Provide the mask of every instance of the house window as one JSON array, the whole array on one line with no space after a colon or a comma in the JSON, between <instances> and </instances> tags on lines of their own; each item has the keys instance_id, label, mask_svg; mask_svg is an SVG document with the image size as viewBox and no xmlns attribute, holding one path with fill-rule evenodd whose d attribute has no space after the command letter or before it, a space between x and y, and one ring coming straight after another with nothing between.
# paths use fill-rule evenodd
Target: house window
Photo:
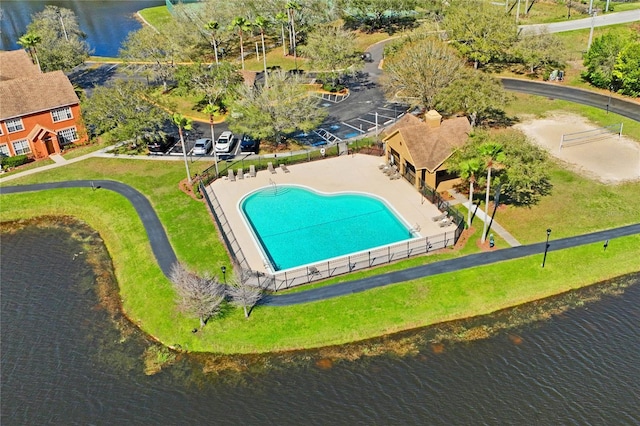
<instances>
[{"instance_id":1,"label":"house window","mask_svg":"<svg viewBox=\"0 0 640 426\"><path fill-rule=\"evenodd\" d=\"M17 155L27 154L31 152L28 141L27 139L23 139L16 141L12 142L13 147L16 154Z\"/></svg>"},{"instance_id":2,"label":"house window","mask_svg":"<svg viewBox=\"0 0 640 426\"><path fill-rule=\"evenodd\" d=\"M10 156L10 152L7 144L1 144L0 147L0 156L8 157Z\"/></svg>"},{"instance_id":3,"label":"house window","mask_svg":"<svg viewBox=\"0 0 640 426\"><path fill-rule=\"evenodd\" d=\"M4 134L3 132L1 122L0 125L0 136Z\"/></svg>"},{"instance_id":4,"label":"house window","mask_svg":"<svg viewBox=\"0 0 640 426\"><path fill-rule=\"evenodd\" d=\"M66 120L73 118L71 108L69 107L62 107L64 108L59 108L51 111L53 122L58 122Z\"/></svg>"},{"instance_id":5,"label":"house window","mask_svg":"<svg viewBox=\"0 0 640 426\"><path fill-rule=\"evenodd\" d=\"M11 119L6 121L5 123L7 127L8 132L11 133L19 131L24 130L24 127L21 118L17 118L15 119Z\"/></svg>"},{"instance_id":6,"label":"house window","mask_svg":"<svg viewBox=\"0 0 640 426\"><path fill-rule=\"evenodd\" d=\"M65 129L58 131L57 135L59 143L62 145L65 145L70 144L79 139L77 133L76 129L77 128L73 127L71 128Z\"/></svg>"}]
</instances>

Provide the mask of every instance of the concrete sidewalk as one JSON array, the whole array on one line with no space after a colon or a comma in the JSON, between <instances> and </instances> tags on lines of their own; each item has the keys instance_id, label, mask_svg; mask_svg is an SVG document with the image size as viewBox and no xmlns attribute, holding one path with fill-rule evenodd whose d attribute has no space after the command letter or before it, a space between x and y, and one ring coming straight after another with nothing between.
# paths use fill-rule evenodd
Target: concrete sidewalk
<instances>
[{"instance_id":1,"label":"concrete sidewalk","mask_svg":"<svg viewBox=\"0 0 640 426\"><path fill-rule=\"evenodd\" d=\"M454 198L457 202L451 204L461 204L468 209L473 208L472 216L477 218L484 222L489 221L490 226L488 233L493 231L503 239L512 247L516 247L521 245L507 230L489 216L476 205L470 206L468 199L456 191L452 189L448 191Z\"/></svg>"}]
</instances>

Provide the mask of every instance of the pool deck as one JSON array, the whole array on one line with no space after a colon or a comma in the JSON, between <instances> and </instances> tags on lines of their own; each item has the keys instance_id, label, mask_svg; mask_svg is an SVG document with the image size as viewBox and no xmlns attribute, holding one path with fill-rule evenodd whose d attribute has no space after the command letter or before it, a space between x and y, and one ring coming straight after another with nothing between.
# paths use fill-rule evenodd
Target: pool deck
<instances>
[{"instance_id":1,"label":"pool deck","mask_svg":"<svg viewBox=\"0 0 640 426\"><path fill-rule=\"evenodd\" d=\"M257 189L270 186L274 181L276 185L293 184L308 187L324 193L331 193L348 191L372 194L384 199L406 223L411 228L418 228L420 236L434 236L455 230L455 224L442 228L431 219L441 214L439 210L420 195L410 183L403 179L390 180L379 168L380 163L384 161L383 157L355 154L287 166L290 173L286 173L277 166L275 175L266 170L258 171L256 177L251 178L247 173L244 178L230 181L225 177L217 180L210 185L209 189L214 191L232 230L251 268L257 271L268 272L260 249L243 218L238 204L245 195Z\"/></svg>"}]
</instances>

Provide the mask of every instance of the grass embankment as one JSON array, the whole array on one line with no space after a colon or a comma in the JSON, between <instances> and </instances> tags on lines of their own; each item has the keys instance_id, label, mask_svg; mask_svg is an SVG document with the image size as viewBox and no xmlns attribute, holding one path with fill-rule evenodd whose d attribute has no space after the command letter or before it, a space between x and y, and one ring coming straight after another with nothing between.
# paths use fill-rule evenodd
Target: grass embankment
<instances>
[{"instance_id":1,"label":"grass embankment","mask_svg":"<svg viewBox=\"0 0 640 426\"><path fill-rule=\"evenodd\" d=\"M172 22L174 18L173 17L165 5L142 9L138 12L141 17L150 25L156 28L159 28Z\"/></svg>"},{"instance_id":2,"label":"grass embankment","mask_svg":"<svg viewBox=\"0 0 640 426\"><path fill-rule=\"evenodd\" d=\"M0 220L8 220L43 215L75 215L100 232L112 257L126 313L147 332L169 345L179 344L183 349L226 353L271 351L339 344L448 320L483 314L637 270L640 240L638 236L616 239L605 253L599 244L549 254L546 267L541 269L539 256L404 283L332 300L285 308L257 307L249 320L245 320L240 309L231 309L196 334L190 333L198 321L176 313L171 285L157 267L141 223L133 209L123 197L105 190L69 189L3 196ZM175 184L183 177L183 165L175 162L165 163L96 158L17 180L11 184L21 184L73 179L114 179L131 185L146 195L157 210L179 259L198 271L219 272L221 265L229 265L229 260L204 205L184 195ZM543 206L526 211L514 210L499 211L495 218L524 242L542 241L547 226L553 227L553 238L635 222L640 208L640 197L629 197L640 190L639 184L622 187L604 187L558 169L552 173L556 190ZM422 258L355 275L352 278L421 263ZM465 251L475 251L477 237L471 239ZM196 172L208 164L197 163L192 166ZM448 251L440 259L459 255Z\"/></svg>"}]
</instances>

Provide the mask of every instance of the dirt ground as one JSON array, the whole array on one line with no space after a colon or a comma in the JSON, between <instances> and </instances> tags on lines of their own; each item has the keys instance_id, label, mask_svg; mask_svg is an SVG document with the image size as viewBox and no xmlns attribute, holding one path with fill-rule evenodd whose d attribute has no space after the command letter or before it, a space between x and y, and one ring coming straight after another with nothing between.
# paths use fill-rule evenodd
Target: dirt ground
<instances>
[{"instance_id":1,"label":"dirt ground","mask_svg":"<svg viewBox=\"0 0 640 426\"><path fill-rule=\"evenodd\" d=\"M552 155L566 164L573 170L592 179L611 184L617 184L622 182L640 180L640 143L625 137L625 131L623 126L621 139L617 134L595 136L591 139L587 139L577 144L560 148L561 136L565 134L597 129L596 125L581 116L557 111L549 113L547 118L526 120L513 127L522 131L540 146L544 148Z\"/></svg>"}]
</instances>

